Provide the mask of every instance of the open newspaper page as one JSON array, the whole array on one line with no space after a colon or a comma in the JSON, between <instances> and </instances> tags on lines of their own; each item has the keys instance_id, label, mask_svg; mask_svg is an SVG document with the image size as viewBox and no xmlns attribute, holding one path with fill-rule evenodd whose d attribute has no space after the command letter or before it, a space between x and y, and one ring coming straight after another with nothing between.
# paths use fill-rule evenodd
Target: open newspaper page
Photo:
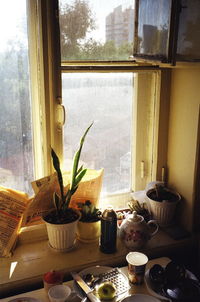
<instances>
[{"instance_id":1,"label":"open newspaper page","mask_svg":"<svg viewBox=\"0 0 200 302\"><path fill-rule=\"evenodd\" d=\"M42 215L48 212L52 209L54 209L53 200L53 193L56 192L60 196L60 190L56 172L52 175L33 182L32 185L35 193L34 197L31 198L25 193L0 186L0 257L6 257L11 256L11 252L14 246L21 227L41 223L42 219L41 220ZM76 192L72 197L70 207L77 207L77 202L82 202L89 200L97 206L98 206L102 184L103 176L103 169L97 170L88 169ZM69 188L71 173L68 171L63 173L63 178L65 186L65 194Z\"/></svg>"},{"instance_id":2,"label":"open newspaper page","mask_svg":"<svg viewBox=\"0 0 200 302\"><path fill-rule=\"evenodd\" d=\"M29 204L29 198L27 194L7 188L1 187L0 185L0 257L10 257L12 249L15 244L21 225L23 215L25 211Z\"/></svg>"},{"instance_id":3,"label":"open newspaper page","mask_svg":"<svg viewBox=\"0 0 200 302\"><path fill-rule=\"evenodd\" d=\"M35 193L35 195L26 211L25 210L23 221L23 226L27 226L35 224L38 224L42 222L42 216L46 213L50 211L48 210L54 209L53 200L53 193L56 192L59 196L60 194L59 184L58 182L56 173L52 174L52 175L42 178L31 183L33 189ZM66 187L70 186L68 180L64 178L66 184L67 183Z\"/></svg>"},{"instance_id":4,"label":"open newspaper page","mask_svg":"<svg viewBox=\"0 0 200 302\"><path fill-rule=\"evenodd\" d=\"M56 192L60 197L60 191L59 184L57 179L57 175L55 172L53 175L40 179L31 183L34 190L35 195L25 213L23 221L23 225L27 225L26 226L39 223L42 221L41 216L50 211L48 210L54 209L53 200L53 193ZM98 170L88 169L83 179L80 183L78 188L71 200L70 207L77 207L77 202L83 202L88 199L96 205L98 205L102 184L103 176L103 169ZM71 171L63 172L63 182L65 186L65 194L69 188L71 175Z\"/></svg>"},{"instance_id":5,"label":"open newspaper page","mask_svg":"<svg viewBox=\"0 0 200 302\"><path fill-rule=\"evenodd\" d=\"M80 183L77 190L73 196L72 197L70 204L71 207L77 207L77 203L80 202L85 202L86 200L90 200L94 205L98 207L100 196L102 186L104 169L103 171L103 169L98 170L88 169L83 179Z\"/></svg>"}]
</instances>

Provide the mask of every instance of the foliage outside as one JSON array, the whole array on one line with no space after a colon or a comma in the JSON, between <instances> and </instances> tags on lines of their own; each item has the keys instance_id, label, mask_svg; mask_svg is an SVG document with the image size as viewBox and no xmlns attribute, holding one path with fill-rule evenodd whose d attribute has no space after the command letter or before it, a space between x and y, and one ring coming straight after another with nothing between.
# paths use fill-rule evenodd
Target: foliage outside
<instances>
[{"instance_id":1,"label":"foliage outside","mask_svg":"<svg viewBox=\"0 0 200 302\"><path fill-rule=\"evenodd\" d=\"M60 33L61 37L60 41L61 45L61 49L62 61L69 60L128 60L133 53L133 43L124 42L120 46L116 46L114 41L111 40L104 43L98 42L92 38L87 38L87 34L96 28L95 19L89 6L87 1L83 0L76 0L71 4L65 4L60 7L60 27L61 31Z\"/></svg>"}]
</instances>

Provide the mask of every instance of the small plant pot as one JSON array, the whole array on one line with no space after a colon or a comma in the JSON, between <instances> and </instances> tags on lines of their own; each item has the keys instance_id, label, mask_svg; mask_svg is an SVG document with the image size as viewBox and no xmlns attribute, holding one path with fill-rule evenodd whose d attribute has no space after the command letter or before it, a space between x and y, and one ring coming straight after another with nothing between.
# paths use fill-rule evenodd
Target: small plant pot
<instances>
[{"instance_id":1,"label":"small plant pot","mask_svg":"<svg viewBox=\"0 0 200 302\"><path fill-rule=\"evenodd\" d=\"M56 224L45 221L45 216L43 219L45 222L47 228L47 232L49 240L49 243L50 247L56 251L61 252L65 252L69 251L74 248L76 240L76 232L78 220L80 219L80 213L81 212L77 211L79 215L77 220L73 221L73 222L62 224Z\"/></svg>"},{"instance_id":2,"label":"small plant pot","mask_svg":"<svg viewBox=\"0 0 200 302\"><path fill-rule=\"evenodd\" d=\"M90 243L95 242L99 239L100 235L100 221L92 222L86 222L78 221L77 228L77 237L79 241L86 243Z\"/></svg>"},{"instance_id":3,"label":"small plant pot","mask_svg":"<svg viewBox=\"0 0 200 302\"><path fill-rule=\"evenodd\" d=\"M164 199L160 201L156 200L153 199L155 195L155 189L149 189L146 194L150 205L151 214L153 215L153 219L155 219L159 225L164 227L169 226L174 223L172 222L174 217L177 204L181 199L181 198L180 194L176 192L169 189L167 189L168 195L168 199Z\"/></svg>"}]
</instances>

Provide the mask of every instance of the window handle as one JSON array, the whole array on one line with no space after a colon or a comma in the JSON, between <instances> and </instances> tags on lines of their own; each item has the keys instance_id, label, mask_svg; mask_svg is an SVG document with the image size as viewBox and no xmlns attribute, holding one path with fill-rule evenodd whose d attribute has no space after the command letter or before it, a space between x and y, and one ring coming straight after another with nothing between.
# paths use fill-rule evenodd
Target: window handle
<instances>
[{"instance_id":1,"label":"window handle","mask_svg":"<svg viewBox=\"0 0 200 302\"><path fill-rule=\"evenodd\" d=\"M64 126L66 118L65 107L61 104L57 104L56 109L56 125L58 130L62 130L63 125Z\"/></svg>"}]
</instances>

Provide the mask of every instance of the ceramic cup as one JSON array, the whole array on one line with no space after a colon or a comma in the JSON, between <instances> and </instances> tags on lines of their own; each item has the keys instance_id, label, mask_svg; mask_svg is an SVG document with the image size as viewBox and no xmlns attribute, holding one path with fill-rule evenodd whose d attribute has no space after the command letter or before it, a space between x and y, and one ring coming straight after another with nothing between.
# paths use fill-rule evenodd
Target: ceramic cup
<instances>
[{"instance_id":1,"label":"ceramic cup","mask_svg":"<svg viewBox=\"0 0 200 302\"><path fill-rule=\"evenodd\" d=\"M145 271L146 263L148 262L148 258L145 254L138 252L129 252L126 257L126 259L128 263L128 275L129 281L133 284L139 285L143 283Z\"/></svg>"},{"instance_id":2,"label":"ceramic cup","mask_svg":"<svg viewBox=\"0 0 200 302\"><path fill-rule=\"evenodd\" d=\"M48 296L50 301L53 302L66 302L66 301L71 295L71 290L69 286L65 285L56 285L52 287L51 287L48 292Z\"/></svg>"}]
</instances>

